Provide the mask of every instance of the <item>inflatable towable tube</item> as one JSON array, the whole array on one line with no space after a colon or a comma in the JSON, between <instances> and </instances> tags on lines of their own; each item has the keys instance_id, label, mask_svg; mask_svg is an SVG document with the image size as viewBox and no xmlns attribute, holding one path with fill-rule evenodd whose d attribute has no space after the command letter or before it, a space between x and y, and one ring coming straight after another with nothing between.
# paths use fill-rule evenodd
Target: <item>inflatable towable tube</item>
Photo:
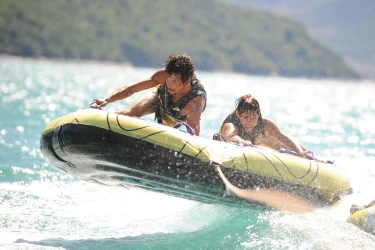
<instances>
[{"instance_id":1,"label":"inflatable towable tube","mask_svg":"<svg viewBox=\"0 0 375 250\"><path fill-rule=\"evenodd\" d=\"M41 141L41 151L47 162L54 167L62 170L80 179L110 185L121 185L125 187L137 187L197 201L209 203L223 203L227 204L244 203L233 197L226 195L225 187L216 170L215 166L220 165L222 171L230 182L240 188L271 188L290 192L319 203L330 204L338 200L340 195L346 194L351 192L350 184L344 172L337 166L319 161L310 160L260 147L242 147L222 142L215 141L192 135L182 131L138 118L130 117L95 109L85 109L61 117L48 124L42 132Z\"/></svg>"},{"instance_id":2,"label":"inflatable towable tube","mask_svg":"<svg viewBox=\"0 0 375 250\"><path fill-rule=\"evenodd\" d=\"M371 233L375 235L375 206L371 206L371 207L360 210L351 214L347 220L350 223L367 232Z\"/></svg>"}]
</instances>

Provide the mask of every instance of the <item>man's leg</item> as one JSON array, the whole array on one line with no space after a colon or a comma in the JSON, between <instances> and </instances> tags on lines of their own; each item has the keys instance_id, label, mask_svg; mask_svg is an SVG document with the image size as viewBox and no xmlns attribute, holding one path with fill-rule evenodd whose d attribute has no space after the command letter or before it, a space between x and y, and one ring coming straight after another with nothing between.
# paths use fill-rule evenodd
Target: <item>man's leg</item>
<instances>
[{"instance_id":1,"label":"man's leg","mask_svg":"<svg viewBox=\"0 0 375 250\"><path fill-rule=\"evenodd\" d=\"M157 97L157 91L155 90L151 92L151 93L140 99L131 104L130 107L124 109L124 110L116 112L118 114L130 116L135 117L139 117L150 114L154 112L154 108L153 104Z\"/></svg>"}]
</instances>

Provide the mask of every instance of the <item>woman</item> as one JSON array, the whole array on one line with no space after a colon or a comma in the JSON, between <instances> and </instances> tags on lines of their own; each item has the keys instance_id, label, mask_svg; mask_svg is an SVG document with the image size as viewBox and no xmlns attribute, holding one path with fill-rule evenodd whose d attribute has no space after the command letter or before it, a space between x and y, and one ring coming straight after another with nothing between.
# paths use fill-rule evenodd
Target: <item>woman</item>
<instances>
[{"instance_id":1,"label":"woman","mask_svg":"<svg viewBox=\"0 0 375 250\"><path fill-rule=\"evenodd\" d=\"M307 158L307 154L312 153L311 151L307 151L303 145L289 137L279 129L277 125L268 119L262 118L259 103L254 97L249 94L241 97L236 101L236 110L228 116L224 121L221 127L220 133L214 135L214 139L239 144L246 146L258 145L268 147L276 150L285 149L296 152L300 156Z\"/></svg>"}]
</instances>

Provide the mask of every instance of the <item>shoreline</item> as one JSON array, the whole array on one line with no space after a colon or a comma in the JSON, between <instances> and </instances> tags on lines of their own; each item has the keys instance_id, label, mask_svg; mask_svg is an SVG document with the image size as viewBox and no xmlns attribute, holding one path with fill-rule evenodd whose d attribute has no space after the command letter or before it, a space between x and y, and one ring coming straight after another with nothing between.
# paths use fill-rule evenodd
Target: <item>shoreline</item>
<instances>
[{"instance_id":1,"label":"shoreline","mask_svg":"<svg viewBox=\"0 0 375 250\"><path fill-rule=\"evenodd\" d=\"M131 67L135 67L129 62L123 62L103 61L92 60L80 59L58 58L38 57L25 57L14 55L4 54L0 54L0 60L15 60L32 61L53 62L66 62L70 63L87 64L102 64L112 66Z\"/></svg>"},{"instance_id":2,"label":"shoreline","mask_svg":"<svg viewBox=\"0 0 375 250\"><path fill-rule=\"evenodd\" d=\"M53 62L61 63L63 62L89 65L100 64L108 66L123 67L132 68L136 67L137 68L146 68L155 69L157 68L145 67L137 67L128 62L101 61L93 60L79 59L59 58L37 57L25 57L14 55L4 54L0 54L0 60L15 60L30 61ZM274 75L253 75L237 72L218 70L214 71L201 71L207 73L224 73L244 75L250 76L271 77L284 78L288 79L292 79L299 80L297 79L320 80L324 79L326 80L335 81L350 82L355 81L359 83L368 83L375 84L375 80L369 77L365 77L357 79L335 78L320 78L298 77L293 77Z\"/></svg>"}]
</instances>

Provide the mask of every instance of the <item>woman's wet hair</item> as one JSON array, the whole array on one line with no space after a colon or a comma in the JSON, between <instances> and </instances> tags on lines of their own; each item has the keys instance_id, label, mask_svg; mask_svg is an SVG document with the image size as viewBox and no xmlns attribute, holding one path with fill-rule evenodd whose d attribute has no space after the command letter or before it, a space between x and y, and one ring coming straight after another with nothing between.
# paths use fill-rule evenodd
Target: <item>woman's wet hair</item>
<instances>
[{"instance_id":1,"label":"woman's wet hair","mask_svg":"<svg viewBox=\"0 0 375 250\"><path fill-rule=\"evenodd\" d=\"M169 56L165 64L165 70L168 75L172 75L173 74L178 75L180 76L183 83L185 83L188 79L193 77L194 75L195 68L192 60L189 55L178 53Z\"/></svg>"},{"instance_id":2,"label":"woman's wet hair","mask_svg":"<svg viewBox=\"0 0 375 250\"><path fill-rule=\"evenodd\" d=\"M259 103L252 95L248 94L237 99L235 103L236 103L236 111L241 115L243 112L248 111L254 111L258 113L259 114L261 114L260 110L260 106Z\"/></svg>"}]
</instances>

